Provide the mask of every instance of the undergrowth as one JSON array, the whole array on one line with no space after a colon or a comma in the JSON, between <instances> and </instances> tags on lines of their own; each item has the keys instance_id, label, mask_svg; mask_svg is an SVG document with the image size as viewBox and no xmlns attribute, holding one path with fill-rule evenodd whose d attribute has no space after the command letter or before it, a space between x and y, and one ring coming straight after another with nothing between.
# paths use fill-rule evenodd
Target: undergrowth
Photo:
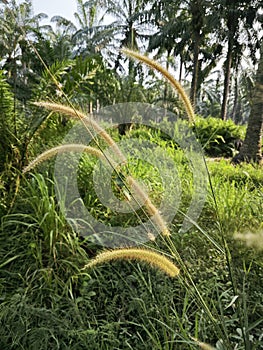
<instances>
[{"instance_id":1,"label":"undergrowth","mask_svg":"<svg viewBox=\"0 0 263 350\"><path fill-rule=\"evenodd\" d=\"M1 342L1 349L151 349L174 349L175 343L177 349L196 348L195 341L190 339L190 335L214 345L219 349L229 349L222 345L214 326L201 307L197 307L193 294L192 287L185 288L180 281L173 281L153 269L141 264L128 262L115 262L90 271L82 269L100 249L84 239L76 236L61 214L54 198L54 184L46 176L34 175L24 183L13 214L4 217L2 221L1 238L1 306L0 310L2 335ZM221 177L229 165L223 162L209 164L216 197L222 195L218 202L220 215L224 217L226 237L230 247L238 294L234 296L229 273L224 256L195 228L183 235L179 235L176 220L171 230L173 240L198 290L206 301L213 315L217 317L229 338L229 344L238 349L258 349L262 344L261 323L263 319L261 284L262 271L261 256L232 238L238 226L241 230L260 226L262 211L259 206L254 206L254 212L250 211L250 220L246 220L246 213L252 199L260 204L260 172L253 168L243 167L258 179L248 191L251 184L249 176L243 177L243 168L233 168L234 180ZM219 238L218 227L213 202L208 199L199 223L206 223L210 234L215 239ZM245 348L241 327L247 324L248 344ZM174 152L174 156L183 171L186 163L180 163L181 156ZM85 158L85 169L92 168L92 159L89 155L90 162ZM161 239L156 242L160 249L167 249ZM229 214L234 208L236 213L244 212L243 217ZM237 302L241 304L243 315L238 314ZM223 200L235 203L233 207L227 207ZM147 172L147 166L142 170L139 166L140 172ZM90 181L87 175L86 190ZM188 189L187 181L182 184ZM104 211L98 207L97 211ZM240 173L239 183L237 177Z\"/></svg>"},{"instance_id":2,"label":"undergrowth","mask_svg":"<svg viewBox=\"0 0 263 350\"><path fill-rule=\"evenodd\" d=\"M174 159L181 182L182 195L178 212L168 230L162 217L155 206L163 190L159 175L149 164L124 158L113 137L92 120L86 121L99 131L105 142L110 145L122 160L124 165L112 180L112 188L120 199L133 193L124 193L118 181L133 185L140 199L145 200L145 219L158 214L155 222L162 234L133 250L119 249L124 260L112 259L116 251L106 252L108 258L103 260L100 247L76 233L64 216L63 200L58 203L55 194L55 185L48 172L42 175L31 173L27 176L21 176L21 184L10 212L2 217L0 237L0 280L1 302L0 309L1 349L77 349L125 349L168 349L218 349L253 350L263 347L262 326L263 322L262 263L262 253L246 246L234 238L235 234L250 230L262 230L262 178L261 169L250 166L232 168L226 161L207 163L210 185L207 201L199 219L187 233L180 233L180 227L193 193L193 178L189 164L181 149L163 135L148 128L134 131L138 139L144 134L167 152ZM144 217L138 211L132 219L125 215L117 218L100 203L92 187L92 172L95 162L94 153L82 157L79 168L78 183L83 201L96 217L105 224L127 226ZM195 116L187 97L171 76L156 63L129 50L123 51L158 70L179 90L192 123ZM69 107L47 103L38 103L42 106L83 119L81 113ZM180 271L166 276L161 267L167 262ZM150 191L145 191L137 181L142 177ZM145 253L144 260L137 252ZM112 262L99 265L107 260ZM152 255L156 258L153 264Z\"/></svg>"}]
</instances>

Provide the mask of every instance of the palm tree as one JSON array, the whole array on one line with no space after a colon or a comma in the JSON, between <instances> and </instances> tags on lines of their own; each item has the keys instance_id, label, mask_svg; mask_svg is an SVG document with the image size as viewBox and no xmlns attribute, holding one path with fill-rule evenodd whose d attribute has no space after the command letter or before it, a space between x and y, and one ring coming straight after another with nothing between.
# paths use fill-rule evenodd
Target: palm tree
<instances>
[{"instance_id":1,"label":"palm tree","mask_svg":"<svg viewBox=\"0 0 263 350\"><path fill-rule=\"evenodd\" d=\"M51 18L51 22L56 24L54 29L51 25L47 34L47 41L50 42L53 52L53 64L55 60L61 61L73 57L74 44L72 38L74 34L77 30L77 27L69 20L61 16L56 15Z\"/></svg>"},{"instance_id":2,"label":"palm tree","mask_svg":"<svg viewBox=\"0 0 263 350\"><path fill-rule=\"evenodd\" d=\"M72 37L76 50L75 54L76 56L80 55L84 56L91 55L96 55L101 52L101 50L105 48L112 39L112 35L113 30L107 25L102 24L104 16L99 12L99 4L97 0L94 0L83 2L83 0L77 0L77 10L74 14L77 24L78 29Z\"/></svg>"},{"instance_id":3,"label":"palm tree","mask_svg":"<svg viewBox=\"0 0 263 350\"><path fill-rule=\"evenodd\" d=\"M103 3L105 10L105 16L109 15L114 21L107 27L112 30L111 37L111 47L116 53L116 49L118 50L122 47L127 47L133 49L138 50L147 36L142 26L144 20L141 16L147 5L148 0L105 0ZM135 77L136 73L134 61L129 59L128 73L130 77ZM121 62L122 55L119 53L115 59L114 68L116 70L120 69L123 70Z\"/></svg>"},{"instance_id":4,"label":"palm tree","mask_svg":"<svg viewBox=\"0 0 263 350\"><path fill-rule=\"evenodd\" d=\"M79 27L83 29L87 27L92 27L96 21L97 13L97 4L93 1L86 1L84 4L83 0L77 0L77 12L74 13L74 16L77 22Z\"/></svg>"},{"instance_id":5,"label":"palm tree","mask_svg":"<svg viewBox=\"0 0 263 350\"><path fill-rule=\"evenodd\" d=\"M192 30L193 50L193 68L191 85L190 96L193 106L195 106L197 93L197 88L199 72L199 58L201 46L204 41L205 32L204 28L205 28L204 22L205 12L204 1L200 0L191 0L189 6L189 10L191 14L191 26Z\"/></svg>"},{"instance_id":6,"label":"palm tree","mask_svg":"<svg viewBox=\"0 0 263 350\"><path fill-rule=\"evenodd\" d=\"M262 152L262 144L263 122L263 42L261 46L259 63L256 75L256 82L254 92L252 99L252 103L250 115L248 122L247 130L244 142L241 148L239 153L233 158L232 162L235 164L245 161L248 162L255 162L259 163L263 161Z\"/></svg>"},{"instance_id":7,"label":"palm tree","mask_svg":"<svg viewBox=\"0 0 263 350\"><path fill-rule=\"evenodd\" d=\"M221 112L221 119L225 120L227 117L228 100L231 80L231 71L233 67L237 68L240 64L241 58L246 47L248 47L253 57L255 50L259 44L258 31L254 29L253 25L257 21L259 8L263 4L258 0L219 0L218 13L223 20L219 29L220 35L224 35L222 39L226 41L227 45L227 52L224 64L224 88Z\"/></svg>"},{"instance_id":8,"label":"palm tree","mask_svg":"<svg viewBox=\"0 0 263 350\"><path fill-rule=\"evenodd\" d=\"M15 93L15 96L24 101L30 98L30 83L35 81L35 78L32 67L35 59L35 53L30 42L37 40L41 29L39 24L40 20L47 17L45 14L33 15L32 5L30 1L25 1L17 5L15 0L11 0L5 7L0 9L0 48L2 63L2 68L7 71L7 75L8 81L11 85Z\"/></svg>"},{"instance_id":9,"label":"palm tree","mask_svg":"<svg viewBox=\"0 0 263 350\"><path fill-rule=\"evenodd\" d=\"M149 52L158 49L159 55L166 51L168 56L172 54L176 57L180 57L180 65L179 80L182 76L182 68L184 63L187 72L191 71L192 75L190 93L190 97L194 106L195 106L198 93L200 92L200 88L204 80L215 66L218 58L221 55L222 47L213 37L214 29L216 27L214 11L213 1L201 0L188 0L183 2L178 0L173 1L172 4L169 0L165 0L161 2L157 1L150 12L150 16L159 30L150 37L149 46Z\"/></svg>"},{"instance_id":10,"label":"palm tree","mask_svg":"<svg viewBox=\"0 0 263 350\"><path fill-rule=\"evenodd\" d=\"M99 18L98 9L98 0L82 2L84 0L77 0L77 12L74 13L76 24L69 20L61 16L53 16L50 21L56 24L55 29L50 26L47 39L51 42L53 48L56 53L56 58L61 60L69 58L73 58L79 56L86 57L84 56L96 55L100 54L102 49L112 40L112 30L109 26L101 25L102 18ZM59 58L57 54L60 54Z\"/></svg>"},{"instance_id":11,"label":"palm tree","mask_svg":"<svg viewBox=\"0 0 263 350\"><path fill-rule=\"evenodd\" d=\"M166 1L162 2L157 1L148 12L148 17L157 29L149 38L148 48L147 51L152 52L158 50L154 57L159 59L164 57L166 64L166 69L168 70L172 63L175 70L177 66L176 58L179 57L179 81L181 81L183 69L186 62L190 61L190 57L188 48L188 44L190 41L190 35L186 28L188 21L188 15L185 7L179 2L174 1L169 5ZM167 83L164 92L164 101L166 100L168 89Z\"/></svg>"}]
</instances>

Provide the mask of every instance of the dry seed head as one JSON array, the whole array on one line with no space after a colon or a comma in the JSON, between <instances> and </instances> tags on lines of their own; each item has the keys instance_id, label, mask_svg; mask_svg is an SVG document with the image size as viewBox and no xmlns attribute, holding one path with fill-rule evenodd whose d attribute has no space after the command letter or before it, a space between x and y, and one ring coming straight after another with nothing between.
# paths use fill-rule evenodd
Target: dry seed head
<instances>
[{"instance_id":1,"label":"dry seed head","mask_svg":"<svg viewBox=\"0 0 263 350\"><path fill-rule=\"evenodd\" d=\"M206 343L202 342L195 338L190 336L190 338L196 342L201 349L206 350L215 350L215 348L210 345Z\"/></svg>"},{"instance_id":2,"label":"dry seed head","mask_svg":"<svg viewBox=\"0 0 263 350\"><path fill-rule=\"evenodd\" d=\"M164 236L170 236L170 233L164 220L162 216L158 210L155 206L151 201L149 197L144 191L140 185L130 176L128 176L126 180L129 186L132 188L132 192L136 194L140 200L145 206L146 209L148 213L151 217L151 219L157 226L160 230Z\"/></svg>"},{"instance_id":3,"label":"dry seed head","mask_svg":"<svg viewBox=\"0 0 263 350\"><path fill-rule=\"evenodd\" d=\"M104 154L99 150L95 148L88 146L80 144L66 144L64 145L58 146L50 149L44 152L38 156L23 169L23 173L25 173L36 167L39 164L44 161L49 159L54 156L61 153L77 151L80 152L85 152L93 155L99 158L105 158ZM112 160L108 160L114 167L114 164Z\"/></svg>"},{"instance_id":4,"label":"dry seed head","mask_svg":"<svg viewBox=\"0 0 263 350\"><path fill-rule=\"evenodd\" d=\"M155 235L154 237L153 233L149 232L147 232L147 236L150 241L155 241Z\"/></svg>"},{"instance_id":5,"label":"dry seed head","mask_svg":"<svg viewBox=\"0 0 263 350\"><path fill-rule=\"evenodd\" d=\"M148 249L134 248L126 248L122 249L117 249L100 253L83 268L90 268L102 263L114 260L124 259L125 260L135 260L145 262L153 266L158 268L164 272L171 277L175 277L179 274L179 270L175 264L171 260L160 254L154 251Z\"/></svg>"},{"instance_id":6,"label":"dry seed head","mask_svg":"<svg viewBox=\"0 0 263 350\"><path fill-rule=\"evenodd\" d=\"M160 72L171 85L179 94L183 102L190 121L194 122L195 116L195 115L191 102L181 84L164 68L158 63L150 58L139 53L135 51L126 48L121 50L123 53L146 64L147 65L151 68L156 70Z\"/></svg>"},{"instance_id":7,"label":"dry seed head","mask_svg":"<svg viewBox=\"0 0 263 350\"><path fill-rule=\"evenodd\" d=\"M249 247L253 247L259 250L263 250L263 231L260 231L256 233L249 232L245 233L236 233L234 236L234 238L242 241Z\"/></svg>"},{"instance_id":8,"label":"dry seed head","mask_svg":"<svg viewBox=\"0 0 263 350\"><path fill-rule=\"evenodd\" d=\"M43 107L54 112L56 112L64 114L74 119L81 120L86 128L90 128L94 130L106 141L109 146L111 146L114 151L121 162L126 163L126 159L117 145L108 133L94 120L88 117L80 111L70 107L55 103L47 102L41 102L43 101L34 103L34 104L40 107Z\"/></svg>"},{"instance_id":9,"label":"dry seed head","mask_svg":"<svg viewBox=\"0 0 263 350\"><path fill-rule=\"evenodd\" d=\"M89 118L81 112L73 108L59 104L55 103L47 102L41 102L35 102L34 104L40 107L43 107L49 110L67 115L75 119L81 120L87 128L89 127L93 128L96 132L100 134L101 136L113 150L123 165L127 163L126 157L122 153L118 146L107 132L97 123L93 119ZM152 217L152 219L165 237L170 235L169 230L161 215L157 209L152 203L149 197L130 175L126 180L134 189L138 196L142 201L145 205L148 212ZM56 148L45 152L30 163L23 171L24 173L28 171L38 164L42 161L52 156L58 152L58 148L54 147ZM97 156L102 156L98 152ZM115 162L110 164L114 164L115 169ZM59 149L61 152L61 147Z\"/></svg>"}]
</instances>

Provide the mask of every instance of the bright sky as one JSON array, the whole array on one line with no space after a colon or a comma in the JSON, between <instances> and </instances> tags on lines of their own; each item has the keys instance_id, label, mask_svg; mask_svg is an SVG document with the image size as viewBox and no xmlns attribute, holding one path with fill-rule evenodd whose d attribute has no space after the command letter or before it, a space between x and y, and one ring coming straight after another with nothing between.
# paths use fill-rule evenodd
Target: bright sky
<instances>
[{"instance_id":1,"label":"bright sky","mask_svg":"<svg viewBox=\"0 0 263 350\"><path fill-rule=\"evenodd\" d=\"M74 22L74 12L77 12L77 1L75 0L32 0L34 14L43 13L47 14L49 16L48 20L50 20L53 16L58 15L59 15Z\"/></svg>"}]
</instances>

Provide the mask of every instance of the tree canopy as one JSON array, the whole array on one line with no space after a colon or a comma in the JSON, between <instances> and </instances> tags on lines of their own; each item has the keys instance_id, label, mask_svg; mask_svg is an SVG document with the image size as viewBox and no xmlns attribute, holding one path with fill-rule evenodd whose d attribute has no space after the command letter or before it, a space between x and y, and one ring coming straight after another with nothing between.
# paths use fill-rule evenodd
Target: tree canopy
<instances>
[{"instance_id":1,"label":"tree canopy","mask_svg":"<svg viewBox=\"0 0 263 350\"><path fill-rule=\"evenodd\" d=\"M123 56L118 49L126 47L146 52L161 62L177 76L190 96L195 111L205 117L212 116L224 119L231 119L239 123L246 123L253 112L253 90L257 80L255 73L259 60L259 49L262 36L262 1L258 0L210 0L160 1L150 0L126 1L110 0L95 0L88 2L77 0L77 11L74 15L76 23L60 16L53 17L49 25L42 25L42 19L46 18L46 14L33 14L31 0L20 2L13 0L0 3L0 68L15 97L16 105L26 106L29 101L39 97L41 89L46 98L61 98L61 94L73 99L77 103L93 108L121 101L121 96L126 101L135 96L134 89L141 90L135 95L140 100L171 106L172 110L181 109L180 104L165 82L153 73Z\"/></svg>"}]
</instances>

